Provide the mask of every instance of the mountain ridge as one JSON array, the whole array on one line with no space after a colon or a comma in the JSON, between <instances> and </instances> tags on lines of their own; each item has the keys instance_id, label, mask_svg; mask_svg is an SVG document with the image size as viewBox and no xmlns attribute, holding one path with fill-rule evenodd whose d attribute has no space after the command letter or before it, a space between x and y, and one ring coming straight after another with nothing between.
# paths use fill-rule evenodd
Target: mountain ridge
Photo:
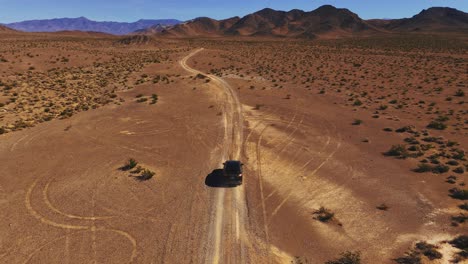
<instances>
[{"instance_id":1,"label":"mountain ridge","mask_svg":"<svg viewBox=\"0 0 468 264\"><path fill-rule=\"evenodd\" d=\"M180 23L181 21L174 19L143 19L133 22L96 21L87 18L82 16L75 18L63 18L43 19L29 20L6 24L4 26L17 30L29 32L46 32L69 31L88 31L99 32L117 35L124 35L153 26L157 24L168 25L174 25Z\"/></svg>"}]
</instances>

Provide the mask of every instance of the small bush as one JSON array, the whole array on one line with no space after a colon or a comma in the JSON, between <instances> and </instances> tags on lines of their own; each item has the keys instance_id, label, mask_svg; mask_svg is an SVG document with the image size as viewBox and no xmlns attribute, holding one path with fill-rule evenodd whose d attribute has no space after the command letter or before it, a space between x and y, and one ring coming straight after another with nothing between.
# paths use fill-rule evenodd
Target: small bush
<instances>
[{"instance_id":1,"label":"small bush","mask_svg":"<svg viewBox=\"0 0 468 264\"><path fill-rule=\"evenodd\" d=\"M459 226L457 225L462 224L464 223L468 220L468 216L467 216L462 213L461 213L457 216L452 216L451 218L453 227L454 226Z\"/></svg>"},{"instance_id":2,"label":"small bush","mask_svg":"<svg viewBox=\"0 0 468 264\"><path fill-rule=\"evenodd\" d=\"M468 235L461 235L450 241L448 242L453 246L466 252L467 254L468 252Z\"/></svg>"},{"instance_id":3,"label":"small bush","mask_svg":"<svg viewBox=\"0 0 468 264\"><path fill-rule=\"evenodd\" d=\"M155 174L156 173L147 169L144 169L142 173L140 174L142 175L137 176L136 179L140 181L146 181L152 178Z\"/></svg>"},{"instance_id":4,"label":"small bush","mask_svg":"<svg viewBox=\"0 0 468 264\"><path fill-rule=\"evenodd\" d=\"M457 179L457 177L452 175L448 177L447 178L446 182L451 184L455 184Z\"/></svg>"},{"instance_id":5,"label":"small bush","mask_svg":"<svg viewBox=\"0 0 468 264\"><path fill-rule=\"evenodd\" d=\"M464 202L466 203L464 203L458 206L459 208L463 210L468 211L468 203Z\"/></svg>"},{"instance_id":6,"label":"small bush","mask_svg":"<svg viewBox=\"0 0 468 264\"><path fill-rule=\"evenodd\" d=\"M355 119L353 123L351 124L354 125L359 125L363 123L363 121L359 119Z\"/></svg>"},{"instance_id":7,"label":"small bush","mask_svg":"<svg viewBox=\"0 0 468 264\"><path fill-rule=\"evenodd\" d=\"M449 167L444 165L439 164L434 167L433 166L432 172L438 174L440 174L445 173L449 171Z\"/></svg>"},{"instance_id":8,"label":"small bush","mask_svg":"<svg viewBox=\"0 0 468 264\"><path fill-rule=\"evenodd\" d=\"M399 264L420 264L422 263L421 260L420 254L419 254L415 252L408 252L410 253L406 253L405 256L394 259L395 262Z\"/></svg>"},{"instance_id":9,"label":"small bush","mask_svg":"<svg viewBox=\"0 0 468 264\"><path fill-rule=\"evenodd\" d=\"M120 170L127 171L132 169L136 167L138 163L135 159L131 158L130 158L124 166L120 168Z\"/></svg>"},{"instance_id":10,"label":"small bush","mask_svg":"<svg viewBox=\"0 0 468 264\"><path fill-rule=\"evenodd\" d=\"M376 208L383 211L387 211L389 208L389 206L384 203L383 203L378 206Z\"/></svg>"},{"instance_id":11,"label":"small bush","mask_svg":"<svg viewBox=\"0 0 468 264\"><path fill-rule=\"evenodd\" d=\"M151 99L152 97L152 100L150 104L156 104L158 100L158 95L156 94L152 94Z\"/></svg>"},{"instance_id":12,"label":"small bush","mask_svg":"<svg viewBox=\"0 0 468 264\"><path fill-rule=\"evenodd\" d=\"M405 146L403 145L393 145L388 151L383 154L386 156L392 156L400 158L406 158L410 155L409 154Z\"/></svg>"},{"instance_id":13,"label":"small bush","mask_svg":"<svg viewBox=\"0 0 468 264\"><path fill-rule=\"evenodd\" d=\"M468 189L460 189L455 187L455 188L450 189L449 192L450 194L448 195L455 199L464 200L468 200Z\"/></svg>"},{"instance_id":14,"label":"small bush","mask_svg":"<svg viewBox=\"0 0 468 264\"><path fill-rule=\"evenodd\" d=\"M361 101L358 99L357 99L353 102L353 106L361 106L363 104L362 101Z\"/></svg>"},{"instance_id":15,"label":"small bush","mask_svg":"<svg viewBox=\"0 0 468 264\"><path fill-rule=\"evenodd\" d=\"M314 218L322 222L327 222L334 218L334 213L330 210L322 206L322 207L318 208L320 209L312 213L317 216Z\"/></svg>"},{"instance_id":16,"label":"small bush","mask_svg":"<svg viewBox=\"0 0 468 264\"><path fill-rule=\"evenodd\" d=\"M347 251L342 253L341 253L339 258L325 262L325 264L360 264L361 262L361 258L359 250L358 252L355 252Z\"/></svg>"},{"instance_id":17,"label":"small bush","mask_svg":"<svg viewBox=\"0 0 468 264\"><path fill-rule=\"evenodd\" d=\"M142 103L147 101L149 99L147 98L140 98L135 102L139 103Z\"/></svg>"},{"instance_id":18,"label":"small bush","mask_svg":"<svg viewBox=\"0 0 468 264\"><path fill-rule=\"evenodd\" d=\"M427 126L427 128L439 130L444 130L448 127L447 126L445 123L437 121L431 121Z\"/></svg>"},{"instance_id":19,"label":"small bush","mask_svg":"<svg viewBox=\"0 0 468 264\"><path fill-rule=\"evenodd\" d=\"M456 91L455 96L460 97L464 97L465 94L463 90L460 89Z\"/></svg>"},{"instance_id":20,"label":"small bush","mask_svg":"<svg viewBox=\"0 0 468 264\"><path fill-rule=\"evenodd\" d=\"M463 174L464 172L464 171L463 167L458 167L454 169L453 172L460 174Z\"/></svg>"},{"instance_id":21,"label":"small bush","mask_svg":"<svg viewBox=\"0 0 468 264\"><path fill-rule=\"evenodd\" d=\"M418 242L415 246L416 249L422 254L427 257L431 260L443 258L441 253L437 251L437 247L433 245L426 242Z\"/></svg>"},{"instance_id":22,"label":"small bush","mask_svg":"<svg viewBox=\"0 0 468 264\"><path fill-rule=\"evenodd\" d=\"M419 165L418 163L418 167L413 171L420 173L428 172L432 171L432 166L428 164L420 163Z\"/></svg>"},{"instance_id":23,"label":"small bush","mask_svg":"<svg viewBox=\"0 0 468 264\"><path fill-rule=\"evenodd\" d=\"M438 164L434 166L424 163L420 163L416 169L414 169L414 171L419 173L430 172L437 174L442 174L448 172L450 168L447 166L440 164ZM431 160L431 162L434 161L436 160ZM437 163L436 161L435 163Z\"/></svg>"}]
</instances>

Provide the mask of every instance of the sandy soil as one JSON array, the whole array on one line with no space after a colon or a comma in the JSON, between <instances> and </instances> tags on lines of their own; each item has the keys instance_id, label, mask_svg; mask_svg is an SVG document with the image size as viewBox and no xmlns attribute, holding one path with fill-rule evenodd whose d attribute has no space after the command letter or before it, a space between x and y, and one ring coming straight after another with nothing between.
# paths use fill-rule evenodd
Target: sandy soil
<instances>
[{"instance_id":1,"label":"sandy soil","mask_svg":"<svg viewBox=\"0 0 468 264\"><path fill-rule=\"evenodd\" d=\"M0 137L0 208L3 213L0 219L0 263L320 263L335 258L343 251L360 251L364 263L391 263L420 240L440 246L443 259L427 263L444 263L460 251L444 242L466 233L466 223L454 224L450 217L467 212L457 207L465 202L449 197L449 188L466 189L467 173L453 173L454 168L466 166L466 158L442 174L412 172L422 159L443 151L453 156L436 156L444 164L453 158L454 148L464 150L466 143L466 109L463 96L453 96L457 89L466 89L464 79L453 66L466 65L466 50L416 55L413 50L400 49L398 54L384 54L378 49L367 50L357 46L336 47L326 43L301 44L302 49L292 50L298 43L247 43L223 41L179 41L154 44L122 46L108 39L77 38L71 41L49 36L46 42L41 38L14 41L48 45L41 50L24 48L21 53L25 60L30 52L46 58L63 44L77 48L70 55L75 64L60 68L64 74L71 69L79 70L89 86L81 86L66 78L65 83L69 90L113 100L96 104L95 109L77 110L63 118L58 115L45 122L33 122L27 128L7 129ZM438 71L419 68L413 71L412 87L422 86L417 95L397 97L405 104L399 108L391 104L384 110L375 109L401 92L386 79L360 78L363 74L390 57L399 62L391 67L378 68L382 76L392 73L397 83L408 77L405 72L392 71L410 55L427 60L444 69L444 81L451 79L442 91L441 100L430 93L439 83L424 83ZM25 78L13 74L29 69L13 56L8 55L2 80L21 82L25 85L3 91L0 103L16 96L27 102L34 102L38 91L51 93L45 100L55 102L56 95L45 87L27 87L50 68L38 60L30 61L37 68ZM444 143L425 152L418 158L397 159L383 155L392 145L405 144L404 139L412 136L421 141L424 136L443 136ZM235 188L210 187L209 179L226 159L241 159L245 165L244 184ZM383 131L389 127L395 129L409 125L423 134L428 123L439 115L449 115L447 130L429 130L427 135ZM120 169L130 157L136 159L140 165L157 173L151 180L139 181ZM2 127L19 116L25 119L31 116L27 109L12 102L3 107ZM87 71L113 72L117 75L104 78L108 85L99 88ZM309 50L319 57L310 64L292 65L296 59ZM341 93L334 88L335 72L345 72L351 85L341 85ZM317 221L315 212L322 206L335 214L328 222ZM421 109L416 101L436 102L436 110ZM299 77L307 79L310 74L320 81L300 84ZM73 96L58 97L66 108ZM449 175L457 176L454 184L445 181ZM259 52L247 57L244 51L249 49ZM51 76L51 82L63 78L62 74ZM344 56L351 48L355 49L352 58ZM268 74L260 74L260 69L265 69L271 67ZM47 105L37 104L36 109L42 111ZM291 74L278 75L286 67ZM325 63L326 58L344 63ZM154 94L158 96L155 104L150 104ZM372 89L377 83L382 83L383 88ZM376 209L383 204L389 207L385 210ZM363 105L352 104L359 98ZM448 140L459 142L450 147ZM326 93L319 93L326 83Z\"/></svg>"}]
</instances>

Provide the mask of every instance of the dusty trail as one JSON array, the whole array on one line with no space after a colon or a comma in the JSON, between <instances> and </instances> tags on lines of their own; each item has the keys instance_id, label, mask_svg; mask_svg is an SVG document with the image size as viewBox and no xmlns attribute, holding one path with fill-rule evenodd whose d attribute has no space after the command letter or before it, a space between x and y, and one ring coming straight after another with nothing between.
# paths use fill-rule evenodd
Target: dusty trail
<instances>
[{"instance_id":1,"label":"dusty trail","mask_svg":"<svg viewBox=\"0 0 468 264\"><path fill-rule=\"evenodd\" d=\"M233 189L227 189L221 188L213 190L215 198L213 204L211 225L209 233L207 257L206 262L213 263L242 263L246 261L245 250L245 232L247 223L246 218L245 184ZM198 49L189 54L180 61L180 64L184 69L193 74L201 74L206 76L212 80L212 84L221 89L224 94L225 99L225 103L223 107L224 137L224 143L222 147L222 157L220 164L225 160L230 159L240 160L243 142L243 130L242 107L237 95L231 86L221 78L213 75L207 74L192 68L187 65L186 61L204 49ZM229 249L225 245L229 245Z\"/></svg>"}]
</instances>

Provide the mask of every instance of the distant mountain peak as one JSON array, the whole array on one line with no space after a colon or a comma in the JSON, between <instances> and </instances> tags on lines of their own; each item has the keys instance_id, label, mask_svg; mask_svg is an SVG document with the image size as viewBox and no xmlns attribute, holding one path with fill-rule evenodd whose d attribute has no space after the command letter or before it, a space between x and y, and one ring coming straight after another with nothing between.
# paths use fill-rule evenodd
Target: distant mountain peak
<instances>
[{"instance_id":1,"label":"distant mountain peak","mask_svg":"<svg viewBox=\"0 0 468 264\"><path fill-rule=\"evenodd\" d=\"M141 19L135 22L127 22L93 21L83 16L75 18L60 18L41 20L31 20L7 24L5 25L14 29L29 32L46 32L69 31L89 31L107 33L117 35L124 35L143 29L150 27L156 24L167 25L174 25L180 23L180 21L173 19L162 19L158 20L146 19Z\"/></svg>"}]
</instances>

